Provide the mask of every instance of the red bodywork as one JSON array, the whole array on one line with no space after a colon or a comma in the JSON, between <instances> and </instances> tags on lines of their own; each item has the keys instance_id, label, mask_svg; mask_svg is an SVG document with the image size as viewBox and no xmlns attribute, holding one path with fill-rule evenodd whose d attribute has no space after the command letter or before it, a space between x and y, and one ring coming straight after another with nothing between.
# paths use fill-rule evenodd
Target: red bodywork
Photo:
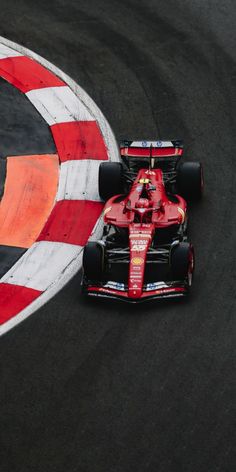
<instances>
[{"instance_id":1,"label":"red bodywork","mask_svg":"<svg viewBox=\"0 0 236 472\"><path fill-rule=\"evenodd\" d=\"M104 210L104 220L105 224L112 225L123 228L128 228L129 232L129 238L130 258L129 269L128 292L120 291L112 288L98 287L89 287L88 291L94 291L118 296L135 301L142 298L167 294L177 294L185 291L184 287L170 287L166 286L156 290L147 292L143 291L144 274L145 270L147 252L153 240L155 229L168 227L172 225L179 225L184 222L186 213L186 201L181 197L175 194L175 201L171 201L167 196L163 180L162 170L158 169L146 170L148 169L141 169L138 174L127 197L121 199L116 196L107 201ZM138 208L143 197L148 201L148 207L144 208Z\"/></svg>"}]
</instances>

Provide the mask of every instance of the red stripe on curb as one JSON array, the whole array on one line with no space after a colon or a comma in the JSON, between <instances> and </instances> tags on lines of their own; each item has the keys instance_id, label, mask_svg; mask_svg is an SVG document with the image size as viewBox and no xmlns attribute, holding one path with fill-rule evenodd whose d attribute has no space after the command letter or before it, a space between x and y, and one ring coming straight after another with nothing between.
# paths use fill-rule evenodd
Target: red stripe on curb
<instances>
[{"instance_id":1,"label":"red stripe on curb","mask_svg":"<svg viewBox=\"0 0 236 472\"><path fill-rule=\"evenodd\" d=\"M84 246L86 243L94 227L97 220L101 214L104 204L99 202L76 200L63 200L56 204L47 222L38 239L38 241L47 241L60 242ZM82 214L86 217L81 218Z\"/></svg>"},{"instance_id":2,"label":"red stripe on curb","mask_svg":"<svg viewBox=\"0 0 236 472\"><path fill-rule=\"evenodd\" d=\"M0 283L0 298L1 302L0 321L0 325L6 322L25 308L31 303L39 296L41 295L41 292L33 289L11 284Z\"/></svg>"},{"instance_id":3,"label":"red stripe on curb","mask_svg":"<svg viewBox=\"0 0 236 472\"><path fill-rule=\"evenodd\" d=\"M23 56L17 57L12 57L4 59L0 59L0 76L24 93L26 93L34 89L39 89L48 87L65 86L65 83L61 80L54 74L42 66L37 62L27 57Z\"/></svg>"},{"instance_id":4,"label":"red stripe on curb","mask_svg":"<svg viewBox=\"0 0 236 472\"><path fill-rule=\"evenodd\" d=\"M82 121L78 122L72 122L56 124L51 126L51 129L57 149L59 157L62 163L68 160L90 159L103 160L107 160L108 156L103 137L97 124L96 121Z\"/></svg>"}]
</instances>

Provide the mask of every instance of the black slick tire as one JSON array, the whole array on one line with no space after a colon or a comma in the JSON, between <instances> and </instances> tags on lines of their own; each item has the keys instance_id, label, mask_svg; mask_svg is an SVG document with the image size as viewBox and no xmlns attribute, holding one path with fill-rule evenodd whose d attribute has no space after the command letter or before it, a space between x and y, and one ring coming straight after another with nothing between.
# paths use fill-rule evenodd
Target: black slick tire
<instances>
[{"instance_id":1,"label":"black slick tire","mask_svg":"<svg viewBox=\"0 0 236 472\"><path fill-rule=\"evenodd\" d=\"M123 171L122 164L118 162L105 162L100 164L99 171L99 193L101 198L105 201L114 196L118 194L122 194L124 192L123 177Z\"/></svg>"},{"instance_id":2,"label":"black slick tire","mask_svg":"<svg viewBox=\"0 0 236 472\"><path fill-rule=\"evenodd\" d=\"M189 287L191 286L194 269L194 251L193 247L190 243L186 242L182 242L172 248L171 253L171 264L172 276L174 280L185 281L187 282Z\"/></svg>"},{"instance_id":3,"label":"black slick tire","mask_svg":"<svg viewBox=\"0 0 236 472\"><path fill-rule=\"evenodd\" d=\"M98 281L102 279L104 266L104 247L97 242L88 242L84 249L83 258L83 267L84 275L87 280Z\"/></svg>"},{"instance_id":4,"label":"black slick tire","mask_svg":"<svg viewBox=\"0 0 236 472\"><path fill-rule=\"evenodd\" d=\"M184 162L179 165L177 172L177 190L180 195L184 198L189 201L196 201L200 199L202 195L203 189L203 171L202 166L200 162Z\"/></svg>"}]
</instances>

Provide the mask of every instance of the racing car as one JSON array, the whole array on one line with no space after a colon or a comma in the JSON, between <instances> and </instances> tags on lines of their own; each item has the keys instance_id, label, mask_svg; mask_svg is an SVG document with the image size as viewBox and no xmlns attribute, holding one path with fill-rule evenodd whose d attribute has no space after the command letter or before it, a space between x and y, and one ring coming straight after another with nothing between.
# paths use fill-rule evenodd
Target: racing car
<instances>
[{"instance_id":1,"label":"racing car","mask_svg":"<svg viewBox=\"0 0 236 472\"><path fill-rule=\"evenodd\" d=\"M102 240L88 242L84 249L83 264L82 292L89 296L114 298L135 303L142 301L159 298L182 297L189 293L192 283L194 268L194 249L187 235L188 218L187 203L201 198L203 190L203 170L200 162L180 162L183 151L183 141L125 141L121 142L120 149L121 162L102 162L99 168L99 195L106 202L103 213L104 226Z\"/></svg>"}]
</instances>

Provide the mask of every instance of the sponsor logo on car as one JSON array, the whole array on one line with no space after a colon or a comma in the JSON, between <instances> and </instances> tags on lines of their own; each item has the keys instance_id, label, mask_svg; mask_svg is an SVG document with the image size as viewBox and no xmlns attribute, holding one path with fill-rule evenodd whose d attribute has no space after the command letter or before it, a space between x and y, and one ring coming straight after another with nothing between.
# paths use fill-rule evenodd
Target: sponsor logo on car
<instances>
[{"instance_id":1,"label":"sponsor logo on car","mask_svg":"<svg viewBox=\"0 0 236 472\"><path fill-rule=\"evenodd\" d=\"M150 234L144 231L143 232L137 233L131 233L130 238L133 242L133 238L138 239L139 239L139 242L141 238L143 241L145 237L145 241L146 239L150 239L153 237Z\"/></svg>"},{"instance_id":2,"label":"sponsor logo on car","mask_svg":"<svg viewBox=\"0 0 236 472\"><path fill-rule=\"evenodd\" d=\"M146 244L143 245L139 244L135 244L132 246L132 250L135 251L140 252L145 250L146 248Z\"/></svg>"},{"instance_id":3,"label":"sponsor logo on car","mask_svg":"<svg viewBox=\"0 0 236 472\"><path fill-rule=\"evenodd\" d=\"M133 257L131 261L132 265L137 266L139 266L143 264L144 263L144 259L140 257Z\"/></svg>"},{"instance_id":4,"label":"sponsor logo on car","mask_svg":"<svg viewBox=\"0 0 236 472\"><path fill-rule=\"evenodd\" d=\"M168 289L168 285L164 282L155 282L153 283L148 283L146 286L146 291L153 291L159 289Z\"/></svg>"},{"instance_id":5,"label":"sponsor logo on car","mask_svg":"<svg viewBox=\"0 0 236 472\"><path fill-rule=\"evenodd\" d=\"M139 266L133 266L132 268L132 272L133 271L136 273L141 271L141 267Z\"/></svg>"},{"instance_id":6,"label":"sponsor logo on car","mask_svg":"<svg viewBox=\"0 0 236 472\"><path fill-rule=\"evenodd\" d=\"M117 290L123 291L125 290L125 286L124 283L115 282L111 281L108 281L104 287L107 288L109 288Z\"/></svg>"}]
</instances>

